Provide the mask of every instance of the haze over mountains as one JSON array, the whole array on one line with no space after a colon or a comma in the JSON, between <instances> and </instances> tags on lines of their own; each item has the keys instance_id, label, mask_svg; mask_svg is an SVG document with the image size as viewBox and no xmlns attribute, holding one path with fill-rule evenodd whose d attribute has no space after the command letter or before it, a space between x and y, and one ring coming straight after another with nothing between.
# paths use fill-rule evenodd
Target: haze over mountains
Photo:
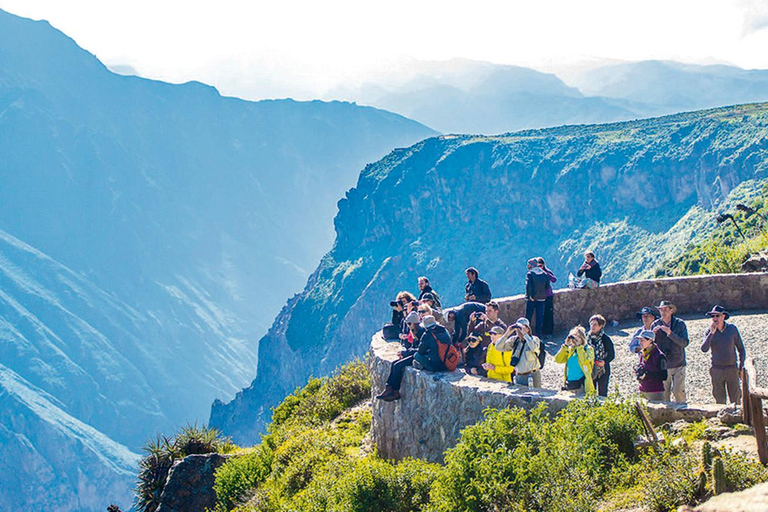
<instances>
[{"instance_id":1,"label":"haze over mountains","mask_svg":"<svg viewBox=\"0 0 768 512\"><path fill-rule=\"evenodd\" d=\"M103 510L110 500L128 506L138 447L157 432L170 433L187 422L204 422L213 398L230 396L249 381L257 370L257 341L287 298L301 289L311 269L331 245L336 201L354 182L360 167L399 146L407 146L435 132L398 115L345 103L277 101L251 102L220 96L215 89L198 83L176 85L117 75L46 22L34 22L0 11L0 358L0 451L2 458L0 509Z\"/></svg>"}]
</instances>

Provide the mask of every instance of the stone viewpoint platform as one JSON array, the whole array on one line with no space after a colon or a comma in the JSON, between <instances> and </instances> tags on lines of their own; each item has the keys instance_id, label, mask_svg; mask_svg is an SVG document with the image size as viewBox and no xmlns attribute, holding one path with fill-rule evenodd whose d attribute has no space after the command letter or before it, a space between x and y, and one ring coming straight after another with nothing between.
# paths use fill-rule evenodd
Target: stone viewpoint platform
<instances>
[{"instance_id":1,"label":"stone viewpoint platform","mask_svg":"<svg viewBox=\"0 0 768 512\"><path fill-rule=\"evenodd\" d=\"M407 369L403 381L401 400L389 403L373 400L372 437L382 457L398 460L408 457L415 457L434 462L442 462L444 451L455 445L462 429L483 420L483 413L487 408L499 409L516 406L529 410L543 401L553 415L575 398L572 393L545 389L534 390L457 372L434 373ZM731 311L768 309L768 274L727 274L624 282L605 285L593 290L558 290L554 296L556 329L566 329L579 323L586 324L590 315L600 312L609 322L632 318L640 305L657 304L662 298L676 303L680 314L704 312L714 304L722 304ZM383 390L392 362L397 360L400 344L387 342L378 332L371 340L370 361L374 395ZM653 404L648 407L653 423L664 423L681 419L692 421L716 416L721 407L713 404ZM521 295L498 299L502 319L509 324L524 313L525 298Z\"/></svg>"}]
</instances>

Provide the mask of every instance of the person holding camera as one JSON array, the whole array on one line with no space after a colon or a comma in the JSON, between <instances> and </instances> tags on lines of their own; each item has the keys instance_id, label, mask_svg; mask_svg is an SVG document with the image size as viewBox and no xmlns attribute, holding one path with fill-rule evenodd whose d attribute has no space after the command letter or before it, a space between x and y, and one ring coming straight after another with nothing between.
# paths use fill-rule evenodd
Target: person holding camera
<instances>
[{"instance_id":1,"label":"person holding camera","mask_svg":"<svg viewBox=\"0 0 768 512\"><path fill-rule=\"evenodd\" d=\"M499 318L499 307L498 303L492 300L487 303L485 313L480 312L476 312L471 315L467 329L469 333L480 337L481 341L481 346L484 348L490 344L490 337L489 332L492 327L498 326L505 330L507 329L507 325Z\"/></svg>"},{"instance_id":2,"label":"person holding camera","mask_svg":"<svg viewBox=\"0 0 768 512\"><path fill-rule=\"evenodd\" d=\"M565 364L564 373L564 384L562 389L580 393L584 391L591 393L595 392L594 384L592 378L592 369L595 357L593 348L587 343L586 332L582 326L575 326L569 333L563 345L555 356L555 363Z\"/></svg>"},{"instance_id":3,"label":"person holding camera","mask_svg":"<svg viewBox=\"0 0 768 512\"><path fill-rule=\"evenodd\" d=\"M396 326L402 327L404 316L405 318L405 309L409 303L416 300L414 296L409 292L405 291L402 291L397 294L395 301L391 301L390 304L392 308L392 324Z\"/></svg>"},{"instance_id":4,"label":"person holding camera","mask_svg":"<svg viewBox=\"0 0 768 512\"><path fill-rule=\"evenodd\" d=\"M650 401L660 401L664 400L664 383L667 378L667 357L654 342L655 334L652 330L646 330L641 331L636 337L640 347L639 358L639 363L634 369L636 377L639 382L639 390L642 396Z\"/></svg>"},{"instance_id":5,"label":"person holding camera","mask_svg":"<svg viewBox=\"0 0 768 512\"><path fill-rule=\"evenodd\" d=\"M598 287L602 276L602 271L599 263L595 258L593 251L587 251L585 254L585 260L577 272L577 276L587 278L587 288L593 288Z\"/></svg>"},{"instance_id":6,"label":"person holding camera","mask_svg":"<svg viewBox=\"0 0 768 512\"><path fill-rule=\"evenodd\" d=\"M652 330L652 324L659 316L655 309L646 306L636 313L637 318L643 323L632 336L629 346L629 350L633 353L639 353L641 349L639 342L639 337L643 330Z\"/></svg>"},{"instance_id":7,"label":"person holding camera","mask_svg":"<svg viewBox=\"0 0 768 512\"><path fill-rule=\"evenodd\" d=\"M448 322L453 322L454 326L454 330L452 339L454 344L461 344L468 333L467 329L471 316L475 313L486 313L486 305L476 302L466 302L458 307L448 310L445 317Z\"/></svg>"},{"instance_id":8,"label":"person holding camera","mask_svg":"<svg viewBox=\"0 0 768 512\"><path fill-rule=\"evenodd\" d=\"M491 292L488 283L479 278L478 270L473 267L469 267L465 271L468 281L465 286L465 301L470 302L477 302L483 304L485 304L492 299Z\"/></svg>"},{"instance_id":9,"label":"person holding camera","mask_svg":"<svg viewBox=\"0 0 768 512\"><path fill-rule=\"evenodd\" d=\"M495 326L490 330L491 341L486 350L486 361L482 366L487 372L488 378L502 381L511 382L514 368L511 363L512 353L509 349L507 342L512 333L508 330L507 334L501 327Z\"/></svg>"},{"instance_id":10,"label":"person holding camera","mask_svg":"<svg viewBox=\"0 0 768 512\"><path fill-rule=\"evenodd\" d=\"M711 350L711 362L710 373L714 398L718 404L726 404L726 392L731 403L741 403L741 388L739 376L739 372L743 369L746 357L746 351L739 330L735 325L726 322L730 315L722 306L716 305L706 314L711 317L712 321L700 349L705 353Z\"/></svg>"},{"instance_id":11,"label":"person holding camera","mask_svg":"<svg viewBox=\"0 0 768 512\"><path fill-rule=\"evenodd\" d=\"M541 388L541 374L540 370L541 366L539 354L543 348L539 338L532 335L529 319L522 317L517 320L508 330L514 332L511 363L515 369L515 384L522 386L529 387L530 382L533 388Z\"/></svg>"},{"instance_id":12,"label":"person holding camera","mask_svg":"<svg viewBox=\"0 0 768 512\"><path fill-rule=\"evenodd\" d=\"M487 372L483 366L486 361L486 350L482 345L481 338L474 334L469 334L465 340L466 345L463 356L465 363L464 371L469 375L482 376L487 376Z\"/></svg>"},{"instance_id":13,"label":"person holding camera","mask_svg":"<svg viewBox=\"0 0 768 512\"><path fill-rule=\"evenodd\" d=\"M408 326L409 332L406 334L401 334L400 337L401 343L405 349L414 349L418 348L419 341L424 333L424 329L420 324L421 318L419 313L411 311L404 320L404 323Z\"/></svg>"}]
</instances>

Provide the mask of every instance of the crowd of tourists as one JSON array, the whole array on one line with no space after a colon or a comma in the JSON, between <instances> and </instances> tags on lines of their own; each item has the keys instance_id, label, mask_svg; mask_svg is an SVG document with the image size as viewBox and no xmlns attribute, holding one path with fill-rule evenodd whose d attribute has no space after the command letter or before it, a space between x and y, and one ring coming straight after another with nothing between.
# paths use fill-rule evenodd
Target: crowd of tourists
<instances>
[{"instance_id":1,"label":"crowd of tourists","mask_svg":"<svg viewBox=\"0 0 768 512\"><path fill-rule=\"evenodd\" d=\"M480 278L478 270L472 267L466 269L465 302L444 312L439 296L426 276L418 277L419 297L405 291L400 292L392 303L392 320L384 329L385 338L398 338L402 346L399 357L393 364L384 391L375 398L385 401L398 400L404 371L408 367L435 372L460 370L470 375L509 382L519 386L538 388L542 386L541 369L545 366L547 354L545 340L550 339L554 331L553 284L558 280L542 258L533 258L527 261L525 315L508 326L499 317L499 304L493 300L489 284ZM686 352L689 342L687 324L676 315L676 306L668 300L661 300L657 306L644 306L636 313L640 323L626 349L638 355L634 369L640 394L650 401L686 402L685 378ZM563 389L576 393L594 393L607 397L615 349L612 339L605 332L606 320L601 314L593 314L587 327L577 326L571 329L554 357L554 362L563 365ZM729 314L722 306L716 305L706 313L712 320L699 349L711 353L710 375L713 395L717 403L738 403L741 398L740 373L747 357L738 327L728 322ZM588 280L588 287L598 287L602 272L593 252L588 252L578 274Z\"/></svg>"}]
</instances>

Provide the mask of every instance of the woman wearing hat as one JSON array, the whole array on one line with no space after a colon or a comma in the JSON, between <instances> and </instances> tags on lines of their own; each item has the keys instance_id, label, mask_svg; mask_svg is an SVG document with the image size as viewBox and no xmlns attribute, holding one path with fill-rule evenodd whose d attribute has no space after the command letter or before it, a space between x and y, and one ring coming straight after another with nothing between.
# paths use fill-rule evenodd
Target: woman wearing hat
<instances>
[{"instance_id":1,"label":"woman wearing hat","mask_svg":"<svg viewBox=\"0 0 768 512\"><path fill-rule=\"evenodd\" d=\"M482 366L487 372L487 376L492 379L511 382L514 368L511 363L512 353L506 345L508 339L510 334L509 329L507 335L501 327L493 326L489 332L492 342L488 345L486 353L486 361Z\"/></svg>"},{"instance_id":2,"label":"woman wearing hat","mask_svg":"<svg viewBox=\"0 0 768 512\"><path fill-rule=\"evenodd\" d=\"M686 403L685 379L686 361L685 349L689 343L687 327L684 321L675 316L676 306L670 301L662 300L657 308L661 316L651 326L655 334L655 343L667 357L668 367L668 376L665 382L664 401L669 401L673 395L677 403Z\"/></svg>"},{"instance_id":3,"label":"woman wearing hat","mask_svg":"<svg viewBox=\"0 0 768 512\"><path fill-rule=\"evenodd\" d=\"M585 390L589 393L594 393L595 390L593 381L591 377L594 360L594 349L587 342L585 329L580 326L576 326L570 331L564 343L561 348L555 356L555 362L565 364L564 373L564 383L563 390L569 390L579 392Z\"/></svg>"},{"instance_id":4,"label":"woman wearing hat","mask_svg":"<svg viewBox=\"0 0 768 512\"><path fill-rule=\"evenodd\" d=\"M712 322L705 335L701 350L705 352L711 351L711 362L710 373L714 398L718 404L726 404L726 390L730 403L739 403L741 399L741 389L739 377L739 371L743 368L746 355L744 345L738 329L732 324L726 322L730 315L722 306L716 305L706 314L712 318Z\"/></svg>"},{"instance_id":5,"label":"woman wearing hat","mask_svg":"<svg viewBox=\"0 0 768 512\"><path fill-rule=\"evenodd\" d=\"M638 389L645 398L650 401L662 401L664 398L664 382L667 378L667 359L665 355L654 342L655 334L652 330L642 330L637 336L637 340L640 347L639 358L639 362L635 369L636 376L640 384Z\"/></svg>"}]
</instances>

